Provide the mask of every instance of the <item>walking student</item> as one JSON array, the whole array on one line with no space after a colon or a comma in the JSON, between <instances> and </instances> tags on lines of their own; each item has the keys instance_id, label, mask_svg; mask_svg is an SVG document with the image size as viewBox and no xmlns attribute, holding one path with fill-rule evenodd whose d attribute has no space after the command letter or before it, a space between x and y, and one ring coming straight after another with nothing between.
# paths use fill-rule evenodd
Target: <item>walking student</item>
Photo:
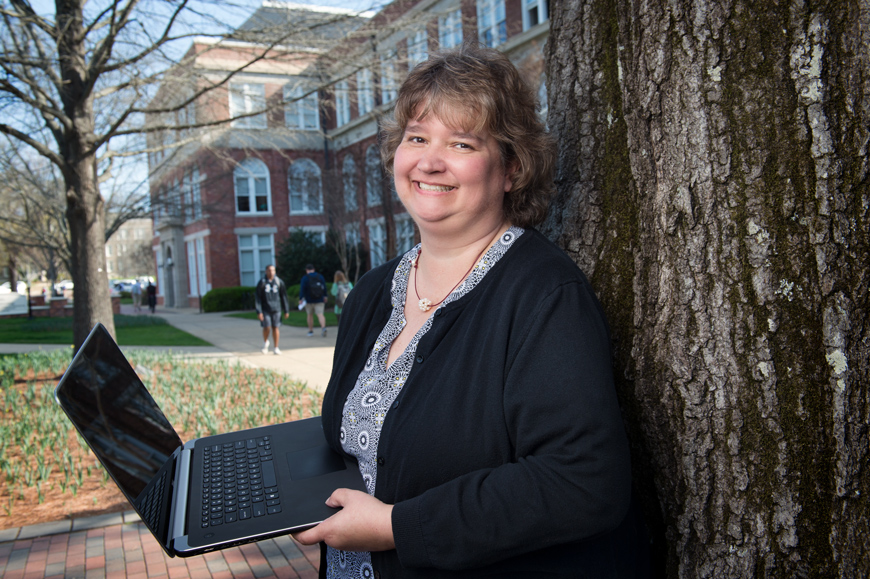
<instances>
[{"instance_id":1,"label":"walking student","mask_svg":"<svg viewBox=\"0 0 870 579\"><path fill-rule=\"evenodd\" d=\"M307 316L308 334L309 337L313 336L313 317L316 313L321 329L321 334L325 337L327 333L324 310L327 299L326 281L324 277L315 271L315 266L309 263L306 267L306 274L302 279L300 283L300 304L304 303Z\"/></svg>"},{"instance_id":2,"label":"walking student","mask_svg":"<svg viewBox=\"0 0 870 579\"><path fill-rule=\"evenodd\" d=\"M342 271L339 270L334 273L334 282L330 292L335 298L335 306L334 310L338 324L340 324L340 318L343 306L348 294L354 285L350 282Z\"/></svg>"},{"instance_id":3,"label":"walking student","mask_svg":"<svg viewBox=\"0 0 870 579\"><path fill-rule=\"evenodd\" d=\"M264 343L262 354L269 354L269 336L271 332L275 355L281 355L279 345L281 318L282 313L286 319L289 315L289 302L285 285L283 281L275 275L276 271L274 265L268 265L265 270L265 275L258 283L255 293L255 306L262 328Z\"/></svg>"}]
</instances>

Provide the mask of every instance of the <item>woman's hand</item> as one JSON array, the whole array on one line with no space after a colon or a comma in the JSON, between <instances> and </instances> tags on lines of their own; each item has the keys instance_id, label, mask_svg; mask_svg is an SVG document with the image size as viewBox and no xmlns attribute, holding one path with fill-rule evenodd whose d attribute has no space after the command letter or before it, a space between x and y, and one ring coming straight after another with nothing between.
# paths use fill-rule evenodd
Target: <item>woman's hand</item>
<instances>
[{"instance_id":1,"label":"woman's hand","mask_svg":"<svg viewBox=\"0 0 870 579\"><path fill-rule=\"evenodd\" d=\"M341 510L315 527L293 535L296 540L305 545L315 544L322 541L333 548L352 551L383 551L395 548L391 522L392 505L388 505L364 492L347 489L337 489L325 503L332 508L342 507Z\"/></svg>"}]
</instances>

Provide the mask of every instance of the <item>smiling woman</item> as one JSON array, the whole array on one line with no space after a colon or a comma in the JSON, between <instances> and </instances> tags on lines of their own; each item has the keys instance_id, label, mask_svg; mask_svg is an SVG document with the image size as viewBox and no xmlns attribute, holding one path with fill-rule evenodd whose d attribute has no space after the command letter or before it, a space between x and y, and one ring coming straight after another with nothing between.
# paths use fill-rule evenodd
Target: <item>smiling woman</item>
<instances>
[{"instance_id":1,"label":"smiling woman","mask_svg":"<svg viewBox=\"0 0 870 579\"><path fill-rule=\"evenodd\" d=\"M413 69L399 92L394 121L383 126L382 156L395 178L396 191L420 231L421 245L364 275L346 300L336 345L334 364L322 411L325 436L334 449L356 460L368 493L339 489L327 503L342 510L316 527L296 536L304 544L325 543L321 577L492 577L525 576L617 578L635 576L635 546L643 541L630 510L630 471L628 449L613 384L608 329L601 308L582 271L560 250L531 227L543 219L552 189L552 145L537 116L535 97L507 58L496 51L471 45L433 56Z\"/></svg>"}]
</instances>

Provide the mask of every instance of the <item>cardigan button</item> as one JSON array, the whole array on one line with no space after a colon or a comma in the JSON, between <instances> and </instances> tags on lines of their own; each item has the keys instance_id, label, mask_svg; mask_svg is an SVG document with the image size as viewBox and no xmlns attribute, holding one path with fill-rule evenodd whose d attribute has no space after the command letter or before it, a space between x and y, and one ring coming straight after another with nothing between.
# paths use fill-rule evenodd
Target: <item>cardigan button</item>
<instances>
[{"instance_id":1,"label":"cardigan button","mask_svg":"<svg viewBox=\"0 0 870 579\"><path fill-rule=\"evenodd\" d=\"M383 466L385 464L385 460L383 456L379 457L378 456L377 463L379 466Z\"/></svg>"},{"instance_id":2,"label":"cardigan button","mask_svg":"<svg viewBox=\"0 0 870 579\"><path fill-rule=\"evenodd\" d=\"M398 407L399 403L397 399L396 401L393 402L391 407L394 409Z\"/></svg>"},{"instance_id":3,"label":"cardigan button","mask_svg":"<svg viewBox=\"0 0 870 579\"><path fill-rule=\"evenodd\" d=\"M419 363L423 363L424 359L424 358L422 354L418 354L416 357L416 362Z\"/></svg>"},{"instance_id":4,"label":"cardigan button","mask_svg":"<svg viewBox=\"0 0 870 579\"><path fill-rule=\"evenodd\" d=\"M443 308L438 308L435 313L436 318L437 317L442 315L443 313Z\"/></svg>"}]
</instances>

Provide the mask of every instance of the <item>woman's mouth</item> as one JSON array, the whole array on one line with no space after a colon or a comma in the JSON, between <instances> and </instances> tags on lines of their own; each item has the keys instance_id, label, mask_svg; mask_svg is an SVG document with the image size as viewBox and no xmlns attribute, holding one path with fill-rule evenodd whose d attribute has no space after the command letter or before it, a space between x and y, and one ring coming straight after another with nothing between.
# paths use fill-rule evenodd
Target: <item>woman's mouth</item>
<instances>
[{"instance_id":1,"label":"woman's mouth","mask_svg":"<svg viewBox=\"0 0 870 579\"><path fill-rule=\"evenodd\" d=\"M455 187L449 186L428 184L418 181L416 183L419 189L424 191L439 192L446 192L451 191Z\"/></svg>"}]
</instances>

